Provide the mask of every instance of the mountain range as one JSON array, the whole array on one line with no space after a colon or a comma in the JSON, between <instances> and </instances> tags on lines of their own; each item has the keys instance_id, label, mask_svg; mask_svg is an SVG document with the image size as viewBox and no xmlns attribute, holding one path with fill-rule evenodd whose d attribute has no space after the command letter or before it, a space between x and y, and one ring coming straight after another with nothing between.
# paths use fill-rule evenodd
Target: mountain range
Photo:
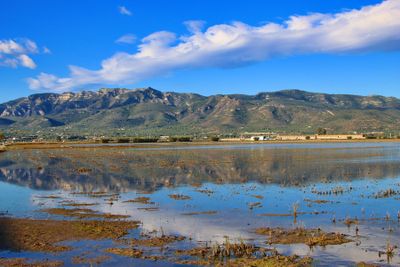
<instances>
[{"instance_id":1,"label":"mountain range","mask_svg":"<svg viewBox=\"0 0 400 267\"><path fill-rule=\"evenodd\" d=\"M0 104L0 131L30 134L41 132L62 134L61 133L88 135L108 134L147 135L238 133L248 131L269 131L291 133L313 133L320 127L325 128L332 133L369 132L376 131L395 132L400 131L400 99L392 97L347 95L314 93L298 90L285 90L273 92L264 92L253 95L232 94L204 96L192 93L162 92L149 87L132 90L119 88L109 89L101 89L97 92L89 91L61 93L45 93L35 94Z\"/></svg>"}]
</instances>

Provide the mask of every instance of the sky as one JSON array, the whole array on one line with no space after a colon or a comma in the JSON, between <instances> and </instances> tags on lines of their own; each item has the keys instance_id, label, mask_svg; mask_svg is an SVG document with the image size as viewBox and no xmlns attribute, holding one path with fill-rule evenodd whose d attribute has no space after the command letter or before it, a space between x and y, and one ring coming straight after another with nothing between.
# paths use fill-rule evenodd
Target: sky
<instances>
[{"instance_id":1,"label":"sky","mask_svg":"<svg viewBox=\"0 0 400 267\"><path fill-rule=\"evenodd\" d=\"M35 93L95 90L104 87L140 88L150 86L162 91L193 92L205 95L238 93L245 94L286 89L299 89L314 92L393 96L400 97L400 0L377 1L373 0L310 0L306 1L284 0L217 0L118 0L114 1L78 0L15 0L0 2L0 103Z\"/></svg>"}]
</instances>

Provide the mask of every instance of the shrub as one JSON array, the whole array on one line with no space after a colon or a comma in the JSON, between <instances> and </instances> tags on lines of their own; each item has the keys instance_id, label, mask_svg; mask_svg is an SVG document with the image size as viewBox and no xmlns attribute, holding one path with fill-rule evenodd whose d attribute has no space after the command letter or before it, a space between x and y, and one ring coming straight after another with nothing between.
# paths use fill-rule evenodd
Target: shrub
<instances>
[{"instance_id":1,"label":"shrub","mask_svg":"<svg viewBox=\"0 0 400 267\"><path fill-rule=\"evenodd\" d=\"M130 141L130 139L128 138L118 138L117 141L117 143L129 143Z\"/></svg>"},{"instance_id":2,"label":"shrub","mask_svg":"<svg viewBox=\"0 0 400 267\"><path fill-rule=\"evenodd\" d=\"M110 139L103 138L105 139L101 139L101 143L109 143L110 141Z\"/></svg>"},{"instance_id":3,"label":"shrub","mask_svg":"<svg viewBox=\"0 0 400 267\"><path fill-rule=\"evenodd\" d=\"M133 143L153 143L158 142L159 139L158 138L144 137L137 137L132 140Z\"/></svg>"},{"instance_id":4,"label":"shrub","mask_svg":"<svg viewBox=\"0 0 400 267\"><path fill-rule=\"evenodd\" d=\"M185 136L180 136L182 137L178 137L177 140L177 141L182 142L191 142L191 140L192 142L191 137Z\"/></svg>"},{"instance_id":5,"label":"shrub","mask_svg":"<svg viewBox=\"0 0 400 267\"><path fill-rule=\"evenodd\" d=\"M169 137L169 141L172 142L177 142L178 140L178 138L176 137Z\"/></svg>"},{"instance_id":6,"label":"shrub","mask_svg":"<svg viewBox=\"0 0 400 267\"><path fill-rule=\"evenodd\" d=\"M326 135L327 134L327 130L324 128L318 128L317 130L317 134L320 135Z\"/></svg>"},{"instance_id":7,"label":"shrub","mask_svg":"<svg viewBox=\"0 0 400 267\"><path fill-rule=\"evenodd\" d=\"M216 136L212 136L214 137L211 137L211 141L217 142L221 139L220 138Z\"/></svg>"}]
</instances>

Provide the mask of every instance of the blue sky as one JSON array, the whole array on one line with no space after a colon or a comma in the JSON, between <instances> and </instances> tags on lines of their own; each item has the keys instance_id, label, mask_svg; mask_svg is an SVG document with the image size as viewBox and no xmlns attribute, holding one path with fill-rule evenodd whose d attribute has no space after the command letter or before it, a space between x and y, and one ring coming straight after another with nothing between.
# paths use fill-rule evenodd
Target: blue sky
<instances>
[{"instance_id":1,"label":"blue sky","mask_svg":"<svg viewBox=\"0 0 400 267\"><path fill-rule=\"evenodd\" d=\"M310 91L369 95L378 94L400 97L399 85L400 81L400 23L389 20L400 16L399 0L380 1L322 0L297 1L291 0L270 1L260 0L233 1L223 0L186 1L182 0L84 1L14 0L0 2L0 102L39 92L52 92L75 91L86 89L96 90L102 86L135 88L151 86L163 91L194 92L206 95L221 93L238 93L253 94L258 92L294 88ZM182 45L188 52L180 55Z\"/></svg>"}]
</instances>

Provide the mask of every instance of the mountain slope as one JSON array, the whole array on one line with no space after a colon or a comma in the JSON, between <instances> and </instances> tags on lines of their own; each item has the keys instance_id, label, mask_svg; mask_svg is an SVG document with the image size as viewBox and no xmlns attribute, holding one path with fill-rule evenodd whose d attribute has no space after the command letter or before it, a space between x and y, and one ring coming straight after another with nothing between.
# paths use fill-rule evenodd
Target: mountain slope
<instances>
[{"instance_id":1,"label":"mountain slope","mask_svg":"<svg viewBox=\"0 0 400 267\"><path fill-rule=\"evenodd\" d=\"M53 93L37 94L0 104L0 129L7 131L21 131L33 133L39 130L49 129L55 133L94 134L109 134L120 132L127 134L187 134L216 132L225 133L236 133L246 131L271 131L313 133L317 127L324 127L333 132L400 131L400 100L392 97L344 95L313 93L297 90L286 90L275 92L266 92L255 95L215 95L206 97L197 94L168 92L164 93L152 88L134 90L122 89L102 89L97 92L84 91L77 93L69 93L57 94Z\"/></svg>"}]
</instances>

